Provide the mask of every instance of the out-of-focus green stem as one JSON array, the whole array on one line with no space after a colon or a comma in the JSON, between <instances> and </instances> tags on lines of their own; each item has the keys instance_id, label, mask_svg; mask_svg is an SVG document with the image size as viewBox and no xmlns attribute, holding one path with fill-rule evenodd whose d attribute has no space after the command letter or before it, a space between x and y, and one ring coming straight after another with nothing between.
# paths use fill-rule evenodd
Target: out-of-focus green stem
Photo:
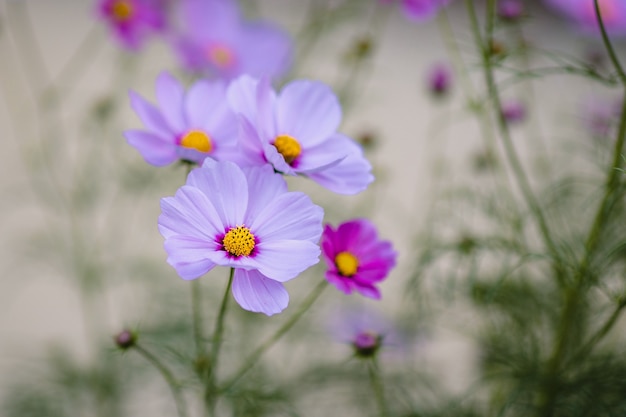
<instances>
[{"instance_id":1,"label":"out-of-focus green stem","mask_svg":"<svg viewBox=\"0 0 626 417\"><path fill-rule=\"evenodd\" d=\"M275 344L286 332L290 330L319 297L323 291L328 285L327 281L324 279L316 286L302 303L299 308L290 319L286 322L268 339L251 353L240 368L233 377L224 384L220 391L227 391L254 366L261 356Z\"/></svg>"},{"instance_id":2,"label":"out-of-focus green stem","mask_svg":"<svg viewBox=\"0 0 626 417\"><path fill-rule=\"evenodd\" d=\"M388 417L388 408L385 396L384 389L384 385L380 374L380 370L376 358L372 358L367 364L369 377L370 381L376 400L379 411L380 417Z\"/></svg>"},{"instance_id":3,"label":"out-of-focus green stem","mask_svg":"<svg viewBox=\"0 0 626 417\"><path fill-rule=\"evenodd\" d=\"M185 399L180 390L180 385L176 380L173 374L156 356L139 344L134 344L133 349L146 359L149 362L159 371L171 390L176 406L179 417L188 417Z\"/></svg>"}]
</instances>

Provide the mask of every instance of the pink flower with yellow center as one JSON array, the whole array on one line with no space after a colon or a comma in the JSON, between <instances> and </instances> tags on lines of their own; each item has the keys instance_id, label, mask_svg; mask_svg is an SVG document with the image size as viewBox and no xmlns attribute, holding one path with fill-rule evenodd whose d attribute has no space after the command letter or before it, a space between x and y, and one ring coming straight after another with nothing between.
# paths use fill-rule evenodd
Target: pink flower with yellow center
<instances>
[{"instance_id":1,"label":"pink flower with yellow center","mask_svg":"<svg viewBox=\"0 0 626 417\"><path fill-rule=\"evenodd\" d=\"M145 40L156 33L164 32L167 26L166 22L167 12L167 0L102 0L98 3L96 11L98 18L106 22L117 41L124 47L131 50L138 50L144 45Z\"/></svg>"},{"instance_id":2,"label":"pink flower with yellow center","mask_svg":"<svg viewBox=\"0 0 626 417\"><path fill-rule=\"evenodd\" d=\"M594 0L546 0L547 3L560 13L564 15L581 28L585 32L599 34L599 24L595 8ZM626 35L626 1L622 0L599 0L598 3L603 23L609 35L622 36Z\"/></svg>"},{"instance_id":3,"label":"pink flower with yellow center","mask_svg":"<svg viewBox=\"0 0 626 417\"><path fill-rule=\"evenodd\" d=\"M311 179L334 192L342 194L355 194L364 190L374 179L371 173L371 166L363 154L361 147L350 138L337 132L342 117L339 101L330 88L321 82L305 80L297 80L289 83L277 94L266 79L260 81L243 75L229 85L228 98L234 111L240 115L240 151L236 160L241 166L253 166L269 164L277 171L287 175L301 175Z\"/></svg>"},{"instance_id":4,"label":"pink flower with yellow center","mask_svg":"<svg viewBox=\"0 0 626 417\"><path fill-rule=\"evenodd\" d=\"M291 66L293 51L293 42L288 34L270 22L244 20L235 0L180 0L181 29L175 37L174 45L181 62L185 68L194 73L201 73L227 79L234 78L242 74L249 74L253 76L275 78L284 75Z\"/></svg>"},{"instance_id":5,"label":"pink flower with yellow center","mask_svg":"<svg viewBox=\"0 0 626 417\"><path fill-rule=\"evenodd\" d=\"M230 159L237 150L237 120L235 114L230 110L226 98L226 87L223 82L201 80L192 85L187 92L180 83L165 71L157 78L156 89L160 109L156 108L134 92L130 92L131 105L145 126L145 130L128 130L123 133L129 144L137 149L147 162L156 166L163 166L181 160L200 164L207 157L215 159Z\"/></svg>"},{"instance_id":6,"label":"pink flower with yellow center","mask_svg":"<svg viewBox=\"0 0 626 417\"><path fill-rule=\"evenodd\" d=\"M328 266L325 278L338 289L346 294L351 294L354 290L369 298L380 299L381 295L376 285L385 279L396 263L397 254L389 241L382 241L378 239L376 228L367 219L357 219L340 224L335 230L330 225L326 225L322 237L322 248L323 256Z\"/></svg>"}]
</instances>

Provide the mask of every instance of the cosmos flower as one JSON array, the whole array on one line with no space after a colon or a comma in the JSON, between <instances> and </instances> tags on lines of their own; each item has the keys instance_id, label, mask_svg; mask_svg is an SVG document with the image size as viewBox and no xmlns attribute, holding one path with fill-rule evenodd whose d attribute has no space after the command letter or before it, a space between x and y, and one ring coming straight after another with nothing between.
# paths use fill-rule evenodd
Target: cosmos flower
<instances>
[{"instance_id":1,"label":"cosmos flower","mask_svg":"<svg viewBox=\"0 0 626 417\"><path fill-rule=\"evenodd\" d=\"M329 330L332 336L336 341L350 345L353 351L354 355L360 358L371 358L377 355L382 348L391 347L399 348L402 343L399 334L393 325L376 311L369 308L361 307L355 307L345 308L345 307L332 313L332 318L329 323Z\"/></svg>"},{"instance_id":2,"label":"cosmos flower","mask_svg":"<svg viewBox=\"0 0 626 417\"><path fill-rule=\"evenodd\" d=\"M228 98L232 108L240 114L240 142L241 150L237 162L243 166L271 164L275 170L287 175L303 175L336 193L345 194L355 194L365 189L373 180L371 173L371 166L364 156L361 147L354 141L346 136L336 132L341 120L341 108L337 98L328 86L320 82L304 80L296 80L286 85L278 95L272 88L267 79L259 81L247 76L242 76L230 84L228 92Z\"/></svg>"},{"instance_id":3,"label":"cosmos flower","mask_svg":"<svg viewBox=\"0 0 626 417\"><path fill-rule=\"evenodd\" d=\"M451 0L401 0L403 14L410 20L420 22L430 20L436 16L440 9L448 5ZM397 0L378 0L382 3L392 3Z\"/></svg>"},{"instance_id":4,"label":"cosmos flower","mask_svg":"<svg viewBox=\"0 0 626 417\"><path fill-rule=\"evenodd\" d=\"M189 71L227 79L231 79L243 74L259 77L277 78L285 74L291 66L293 57L293 42L290 36L280 28L269 22L244 20L235 1L231 0L180 0L181 32L175 36L174 47L184 67Z\"/></svg>"},{"instance_id":5,"label":"cosmos flower","mask_svg":"<svg viewBox=\"0 0 626 417\"><path fill-rule=\"evenodd\" d=\"M237 120L235 115L230 109L226 100L226 85L220 81L198 81L185 92L183 86L166 71L157 78L156 90L160 109L154 107L133 91L130 92L131 105L145 126L145 130L128 130L123 133L129 144L137 149L147 162L156 166L164 166L178 160L200 163L207 157L218 159L230 159L230 153L236 151L237 141Z\"/></svg>"},{"instance_id":6,"label":"cosmos flower","mask_svg":"<svg viewBox=\"0 0 626 417\"><path fill-rule=\"evenodd\" d=\"M122 46L130 50L137 51L143 46L147 38L156 33L164 32L167 26L166 21L166 2L163 0L100 0L97 5L96 10L97 17L107 23L113 35Z\"/></svg>"},{"instance_id":7,"label":"cosmos flower","mask_svg":"<svg viewBox=\"0 0 626 417\"><path fill-rule=\"evenodd\" d=\"M449 91L452 80L452 72L449 66L442 63L438 63L431 67L428 73L427 81L429 90L436 96L443 96Z\"/></svg>"},{"instance_id":8,"label":"cosmos flower","mask_svg":"<svg viewBox=\"0 0 626 417\"><path fill-rule=\"evenodd\" d=\"M339 225L335 231L330 225L326 225L322 236L322 246L323 256L328 266L326 279L347 295L356 291L369 298L380 299L381 295L376 285L387 277L390 270L395 266L397 254L389 241L382 241L378 239L376 228L367 219L356 219Z\"/></svg>"},{"instance_id":9,"label":"cosmos flower","mask_svg":"<svg viewBox=\"0 0 626 417\"><path fill-rule=\"evenodd\" d=\"M599 34L599 25L595 9L594 0L546 0L547 4L555 10L568 18L585 32L590 33ZM626 1L622 0L599 0L599 7L601 12L602 20L606 29L609 34L617 36L626 36Z\"/></svg>"},{"instance_id":10,"label":"cosmos flower","mask_svg":"<svg viewBox=\"0 0 626 417\"><path fill-rule=\"evenodd\" d=\"M185 184L173 196L161 199L162 212L158 220L159 229L164 238L168 261L183 279L196 279L219 265L235 268L232 290L235 299L243 309L270 315L281 312L288 306L289 296L282 283L295 277L304 270L318 262L320 251L318 243L322 230L323 209L313 204L305 194L298 192L288 192L285 180L267 165L243 170L232 162L207 159L201 167L192 170Z\"/></svg>"},{"instance_id":11,"label":"cosmos flower","mask_svg":"<svg viewBox=\"0 0 626 417\"><path fill-rule=\"evenodd\" d=\"M521 0L499 0L497 7L497 13L499 18L505 21L514 22L518 20L523 17L525 12L523 4Z\"/></svg>"},{"instance_id":12,"label":"cosmos flower","mask_svg":"<svg viewBox=\"0 0 626 417\"><path fill-rule=\"evenodd\" d=\"M501 112L506 122L510 124L514 124L522 122L526 117L526 108L524 104L520 101L511 99L504 102L502 104Z\"/></svg>"}]
</instances>

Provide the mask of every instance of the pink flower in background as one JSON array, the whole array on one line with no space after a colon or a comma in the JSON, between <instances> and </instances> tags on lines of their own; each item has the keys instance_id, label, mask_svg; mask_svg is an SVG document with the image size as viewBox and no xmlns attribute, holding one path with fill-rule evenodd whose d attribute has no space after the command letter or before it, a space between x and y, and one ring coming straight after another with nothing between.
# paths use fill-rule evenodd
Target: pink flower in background
<instances>
[{"instance_id":1,"label":"pink flower in background","mask_svg":"<svg viewBox=\"0 0 626 417\"><path fill-rule=\"evenodd\" d=\"M293 56L293 41L287 33L271 22L244 20L235 1L231 0L180 0L180 30L174 40L174 46L183 65L188 71L229 79L245 74L257 77L277 78L283 76L291 67Z\"/></svg>"},{"instance_id":2,"label":"pink flower in background","mask_svg":"<svg viewBox=\"0 0 626 417\"><path fill-rule=\"evenodd\" d=\"M130 92L131 105L145 126L145 130L128 130L123 133L129 144L137 149L147 162L156 166L163 166L179 160L200 163L208 157L216 159L231 159L232 153L236 152L237 140L237 120L235 114L230 110L226 98L226 85L219 80L213 81L201 80L192 85L186 93L182 85L167 72L163 72L157 79L156 88L159 110L134 92Z\"/></svg>"},{"instance_id":3,"label":"pink flower in background","mask_svg":"<svg viewBox=\"0 0 626 417\"><path fill-rule=\"evenodd\" d=\"M166 0L99 0L96 11L99 18L108 24L113 35L122 46L128 49L136 51L140 49L144 44L147 38L156 33L163 32L167 26Z\"/></svg>"},{"instance_id":4,"label":"pink flower in background","mask_svg":"<svg viewBox=\"0 0 626 417\"><path fill-rule=\"evenodd\" d=\"M506 121L511 124L515 124L520 123L526 119L526 106L521 102L517 100L510 99L502 103L501 111L503 116Z\"/></svg>"},{"instance_id":5,"label":"pink flower in background","mask_svg":"<svg viewBox=\"0 0 626 417\"><path fill-rule=\"evenodd\" d=\"M374 179L371 173L371 166L364 156L361 147L353 140L337 132L342 116L339 100L328 86L320 82L305 80L292 81L277 94L269 84L268 80L258 81L247 76L243 76L229 84L228 99L234 111L240 114L240 142L241 150L236 161L243 166L255 166L269 164L277 171L287 175L303 175L334 192L342 194L355 194L364 190Z\"/></svg>"},{"instance_id":6,"label":"pink flower in background","mask_svg":"<svg viewBox=\"0 0 626 417\"><path fill-rule=\"evenodd\" d=\"M427 81L429 90L436 96L442 96L447 94L450 88L452 81L452 71L449 65L441 63L439 63L432 66L429 71L427 75Z\"/></svg>"},{"instance_id":7,"label":"pink flower in background","mask_svg":"<svg viewBox=\"0 0 626 417\"><path fill-rule=\"evenodd\" d=\"M505 21L514 22L518 20L524 16L525 12L524 5L521 0L501 0L498 2L497 13L499 18Z\"/></svg>"},{"instance_id":8,"label":"pink flower in background","mask_svg":"<svg viewBox=\"0 0 626 417\"><path fill-rule=\"evenodd\" d=\"M420 22L430 20L436 16L440 9L448 5L451 0L400 0L404 14L409 20ZM378 0L382 3L393 3L398 0Z\"/></svg>"},{"instance_id":9,"label":"pink flower in background","mask_svg":"<svg viewBox=\"0 0 626 417\"><path fill-rule=\"evenodd\" d=\"M164 237L168 261L184 280L196 279L218 266L235 268L232 289L233 297L244 309L269 315L279 313L288 306L289 296L283 284L319 261L320 250L318 243L322 230L323 209L313 204L308 196L300 192L288 192L285 180L268 166L258 167L243 170L232 162L207 159L202 166L191 171L185 184L173 196L161 199L162 212L158 219L159 230Z\"/></svg>"},{"instance_id":10,"label":"pink flower in background","mask_svg":"<svg viewBox=\"0 0 626 417\"><path fill-rule=\"evenodd\" d=\"M564 15L586 32L599 34L599 25L596 14L594 4L594 0L546 0L547 4L551 6L555 10ZM599 6L605 28L609 34L620 36L626 35L626 1L622 0L599 0Z\"/></svg>"},{"instance_id":11,"label":"pink flower in background","mask_svg":"<svg viewBox=\"0 0 626 417\"><path fill-rule=\"evenodd\" d=\"M356 291L369 298L380 299L382 295L375 285L384 280L395 265L397 254L389 241L379 240L375 226L365 219L356 219L339 225L335 230L330 225L326 225L322 237L322 249L324 258L328 266L326 279L347 295Z\"/></svg>"}]
</instances>

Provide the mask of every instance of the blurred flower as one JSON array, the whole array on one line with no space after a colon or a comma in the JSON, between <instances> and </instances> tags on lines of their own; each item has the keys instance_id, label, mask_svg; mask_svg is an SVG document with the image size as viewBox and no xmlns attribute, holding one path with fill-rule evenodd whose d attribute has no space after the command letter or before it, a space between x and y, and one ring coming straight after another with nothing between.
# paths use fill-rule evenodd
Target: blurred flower
<instances>
[{"instance_id":1,"label":"blurred flower","mask_svg":"<svg viewBox=\"0 0 626 417\"><path fill-rule=\"evenodd\" d=\"M164 31L167 27L166 10L167 5L165 0L99 0L96 11L98 18L107 23L113 35L122 46L128 49L136 51L140 49L144 44L146 39L153 34Z\"/></svg>"},{"instance_id":2,"label":"blurred flower","mask_svg":"<svg viewBox=\"0 0 626 417\"><path fill-rule=\"evenodd\" d=\"M525 120L526 116L526 109L525 105L521 102L516 100L509 100L502 103L501 111L504 118L507 122L512 124L519 123Z\"/></svg>"},{"instance_id":3,"label":"blurred flower","mask_svg":"<svg viewBox=\"0 0 626 417\"><path fill-rule=\"evenodd\" d=\"M125 329L119 333L114 337L114 341L117 346L122 350L126 350L132 347L136 344L137 338L137 334L131 330Z\"/></svg>"},{"instance_id":4,"label":"blurred flower","mask_svg":"<svg viewBox=\"0 0 626 417\"><path fill-rule=\"evenodd\" d=\"M399 335L393 325L374 310L361 307L335 311L329 324L331 336L339 342L349 344L352 348L355 356L363 358L370 358L378 354L381 349L385 347L397 347L401 344Z\"/></svg>"},{"instance_id":5,"label":"blurred flower","mask_svg":"<svg viewBox=\"0 0 626 417\"><path fill-rule=\"evenodd\" d=\"M361 147L351 139L336 132L342 117L339 100L328 86L320 82L304 80L296 80L286 85L279 94L274 91L267 80L257 81L245 75L230 83L228 91L228 98L232 108L240 114L240 141L241 151L236 161L242 166L250 166L271 164L275 170L287 175L304 175L334 192L342 194L355 194L365 189L374 179L371 173L371 165L363 155Z\"/></svg>"},{"instance_id":6,"label":"blurred flower","mask_svg":"<svg viewBox=\"0 0 626 417\"><path fill-rule=\"evenodd\" d=\"M431 67L428 73L428 85L429 89L434 95L438 96L442 96L447 94L450 88L452 80L452 72L450 66L442 63L438 63Z\"/></svg>"},{"instance_id":7,"label":"blurred flower","mask_svg":"<svg viewBox=\"0 0 626 417\"><path fill-rule=\"evenodd\" d=\"M547 4L551 6L556 11L564 15L581 28L584 32L599 34L599 25L595 9L594 0L546 0ZM602 20L606 29L609 34L617 36L622 36L626 35L626 1L622 0L598 0L598 4L601 12Z\"/></svg>"},{"instance_id":8,"label":"blurred flower","mask_svg":"<svg viewBox=\"0 0 626 417\"><path fill-rule=\"evenodd\" d=\"M236 151L237 120L235 115L228 106L226 98L226 87L222 81L198 81L185 93L183 86L166 71L157 78L156 91L160 109L154 107L133 91L130 92L131 105L145 126L146 130L128 130L123 133L129 144L137 149L148 163L157 166L164 166L178 160L200 163L207 157L218 159L229 159L232 152Z\"/></svg>"},{"instance_id":9,"label":"blurred flower","mask_svg":"<svg viewBox=\"0 0 626 417\"><path fill-rule=\"evenodd\" d=\"M183 66L191 72L198 72L226 79L234 78L242 74L248 74L252 76L276 78L285 74L291 66L293 57L293 41L288 34L270 22L244 20L234 0L181 0L181 32L175 36L174 45Z\"/></svg>"},{"instance_id":10,"label":"blurred flower","mask_svg":"<svg viewBox=\"0 0 626 417\"><path fill-rule=\"evenodd\" d=\"M610 100L603 98L593 98L585 101L582 111L584 125L591 134L596 137L605 137L609 136L612 129L616 125L619 120L621 108L621 100Z\"/></svg>"},{"instance_id":11,"label":"blurred flower","mask_svg":"<svg viewBox=\"0 0 626 417\"><path fill-rule=\"evenodd\" d=\"M288 306L289 296L282 283L296 277L299 273L318 262L320 253L318 243L322 230L323 209L312 203L307 195L297 192L288 192L285 180L268 166L258 167L243 170L232 162L207 159L201 167L194 169L189 175L186 183L173 196L161 199L162 212L158 220L159 229L165 240L165 249L168 254L168 261L183 279L196 279L219 265L235 268L232 292L235 299L243 309L270 315L281 312Z\"/></svg>"},{"instance_id":12,"label":"blurred flower","mask_svg":"<svg viewBox=\"0 0 626 417\"><path fill-rule=\"evenodd\" d=\"M375 226L365 219L357 219L340 224L335 231L330 225L326 225L322 237L322 246L323 256L328 266L326 279L347 295L356 291L369 298L380 299L382 295L375 285L385 279L391 269L395 266L397 254L393 248L391 242L379 240Z\"/></svg>"},{"instance_id":13,"label":"blurred flower","mask_svg":"<svg viewBox=\"0 0 626 417\"><path fill-rule=\"evenodd\" d=\"M523 17L525 12L524 7L522 1L518 0L502 0L498 2L498 7L497 12L499 18L506 21L513 22L518 20Z\"/></svg>"},{"instance_id":14,"label":"blurred flower","mask_svg":"<svg viewBox=\"0 0 626 417\"><path fill-rule=\"evenodd\" d=\"M435 17L440 9L448 5L451 0L400 0L402 4L402 9L405 16L410 20L420 22L429 20ZM380 0L378 2L387 4L395 2L399 0Z\"/></svg>"}]
</instances>

